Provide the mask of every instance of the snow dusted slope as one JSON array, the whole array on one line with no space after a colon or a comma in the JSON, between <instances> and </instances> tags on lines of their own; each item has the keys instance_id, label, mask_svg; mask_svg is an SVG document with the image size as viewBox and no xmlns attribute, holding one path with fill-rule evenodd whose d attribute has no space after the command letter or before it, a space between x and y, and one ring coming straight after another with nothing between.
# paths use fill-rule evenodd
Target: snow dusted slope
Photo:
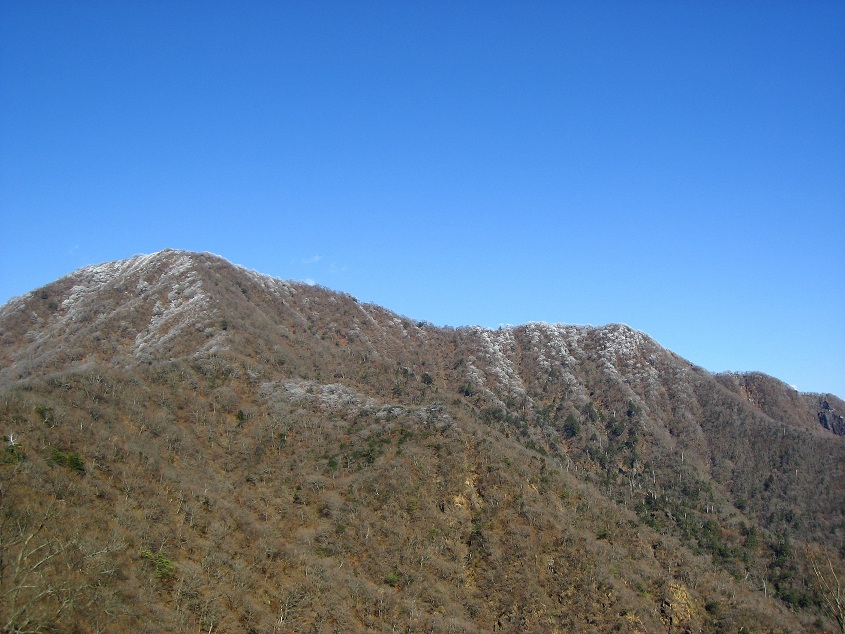
<instances>
[{"instance_id":1,"label":"snow dusted slope","mask_svg":"<svg viewBox=\"0 0 845 634\"><path fill-rule=\"evenodd\" d=\"M124 367L161 360L205 356L232 349L236 338L235 353L245 356L295 341L302 351L329 337L354 343L373 359L390 354L402 356L401 349L413 335L418 348L426 332L378 306L362 305L350 296L303 284L280 280L230 263L213 254L166 250L149 255L141 255L125 260L84 267L48 285L13 300L0 308L0 380L11 380L84 365L96 361ZM303 339L303 331L314 336Z\"/></svg>"},{"instance_id":2,"label":"snow dusted slope","mask_svg":"<svg viewBox=\"0 0 845 634\"><path fill-rule=\"evenodd\" d=\"M610 413L633 407L659 421L665 430L695 429L699 410L696 393L703 384L717 390L715 377L660 346L645 334L618 323L600 327L537 323L492 330L474 326L451 329L411 321L384 309L326 289L277 279L232 264L215 255L169 250L86 267L0 307L0 382L98 363L118 368L182 358L201 359L226 352L250 363L276 367L289 376L342 382L350 371L376 383L374 371L398 393L427 374L428 389L442 388L471 395L478 406L520 411L521 417L560 419L593 401L602 401ZM804 427L818 427L819 414L805 404L789 414L802 419ZM763 409L769 416L776 416L775 409Z\"/></svg>"},{"instance_id":3,"label":"snow dusted slope","mask_svg":"<svg viewBox=\"0 0 845 634\"><path fill-rule=\"evenodd\" d=\"M13 300L0 309L0 354L6 366L0 375L4 378L16 378L37 370L54 370L98 360L121 365L212 349L221 344L221 333L214 326L216 314L215 303L209 292L203 267L219 259L209 255L167 250L155 254L138 256L125 260L84 267L57 281Z\"/></svg>"}]
</instances>

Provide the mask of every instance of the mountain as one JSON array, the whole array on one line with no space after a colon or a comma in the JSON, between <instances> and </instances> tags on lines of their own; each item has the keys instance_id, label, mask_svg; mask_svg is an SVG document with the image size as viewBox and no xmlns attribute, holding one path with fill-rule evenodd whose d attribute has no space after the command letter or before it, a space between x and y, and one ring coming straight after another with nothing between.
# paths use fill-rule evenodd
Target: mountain
<instances>
[{"instance_id":1,"label":"mountain","mask_svg":"<svg viewBox=\"0 0 845 634\"><path fill-rule=\"evenodd\" d=\"M3 631L148 632L192 631L215 632L822 632L843 630L842 581L845 577L845 403L834 395L801 394L778 380L758 373L713 375L623 324L592 327L535 323L500 329L435 327L320 287L283 281L235 266L216 256L169 250L84 268L0 307L0 430L4 435L0 466L0 621Z\"/></svg>"}]
</instances>

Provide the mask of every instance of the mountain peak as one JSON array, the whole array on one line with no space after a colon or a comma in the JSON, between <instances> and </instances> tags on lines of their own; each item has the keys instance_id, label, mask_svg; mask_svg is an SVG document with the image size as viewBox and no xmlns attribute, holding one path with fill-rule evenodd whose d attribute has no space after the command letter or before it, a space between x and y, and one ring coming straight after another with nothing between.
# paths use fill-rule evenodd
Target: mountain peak
<instances>
[{"instance_id":1,"label":"mountain peak","mask_svg":"<svg viewBox=\"0 0 845 634\"><path fill-rule=\"evenodd\" d=\"M440 328L324 288L275 279L206 253L166 250L84 268L0 307L0 412L7 436L0 448L0 493L13 521L0 523L0 545L13 550L33 534L33 547L74 556L31 568L38 584L24 579L18 590L42 611L31 616L48 628L60 612L51 593L30 592L32 587L65 588L78 581L88 608L110 602L98 618L120 620L114 631L137 631L148 621L168 630L271 631L282 623L292 631L387 631L398 622L407 631L740 631L819 631L812 556L844 569L838 549L845 530L845 405L833 396L803 395L765 374L711 375L625 324L592 326L534 323L491 329L475 326ZM88 619L71 606L59 629ZM33 518L52 518L60 498L61 522L32 523Z\"/></svg>"}]
</instances>

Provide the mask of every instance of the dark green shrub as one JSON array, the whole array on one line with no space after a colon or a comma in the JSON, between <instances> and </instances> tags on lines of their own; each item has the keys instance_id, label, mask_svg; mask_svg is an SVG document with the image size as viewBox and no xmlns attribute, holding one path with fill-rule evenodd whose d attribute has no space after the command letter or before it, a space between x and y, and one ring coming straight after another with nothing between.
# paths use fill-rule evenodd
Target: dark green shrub
<instances>
[{"instance_id":1,"label":"dark green shrub","mask_svg":"<svg viewBox=\"0 0 845 634\"><path fill-rule=\"evenodd\" d=\"M79 455L73 452L63 452L54 447L51 451L51 461L56 464L68 468L81 474L85 474L85 467L84 462Z\"/></svg>"},{"instance_id":2,"label":"dark green shrub","mask_svg":"<svg viewBox=\"0 0 845 634\"><path fill-rule=\"evenodd\" d=\"M0 454L0 464L16 464L24 461L26 458L25 454L18 444L8 444Z\"/></svg>"},{"instance_id":3,"label":"dark green shrub","mask_svg":"<svg viewBox=\"0 0 845 634\"><path fill-rule=\"evenodd\" d=\"M167 582L175 576L175 564L163 553L153 554L149 549L142 549L140 555L144 558L153 563L154 567L154 573L157 578Z\"/></svg>"},{"instance_id":4,"label":"dark green shrub","mask_svg":"<svg viewBox=\"0 0 845 634\"><path fill-rule=\"evenodd\" d=\"M562 428L562 432L565 438L570 438L577 436L580 431L580 426L576 418L571 414L569 414L566 419L564 424Z\"/></svg>"}]
</instances>

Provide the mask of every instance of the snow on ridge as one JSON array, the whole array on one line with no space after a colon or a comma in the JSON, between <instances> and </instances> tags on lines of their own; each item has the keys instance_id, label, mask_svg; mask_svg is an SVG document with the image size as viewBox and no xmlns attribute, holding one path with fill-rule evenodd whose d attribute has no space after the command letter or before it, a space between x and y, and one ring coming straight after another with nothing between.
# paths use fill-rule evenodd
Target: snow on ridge
<instances>
[{"instance_id":1,"label":"snow on ridge","mask_svg":"<svg viewBox=\"0 0 845 634\"><path fill-rule=\"evenodd\" d=\"M166 255L175 254L177 256L173 265L167 273L172 275L182 273L192 266L191 253L166 250L151 254L139 255L126 259L85 266L75 271L68 276L76 282L72 288L69 295L62 303L62 308L67 311L67 316L72 319L81 302L91 293L104 287L119 277L145 272L154 268L157 262ZM140 292L145 291L149 284L145 280L137 287Z\"/></svg>"},{"instance_id":2,"label":"snow on ridge","mask_svg":"<svg viewBox=\"0 0 845 634\"><path fill-rule=\"evenodd\" d=\"M539 340L540 334L544 335L557 353L567 360L575 361L572 352L583 352L582 343L589 337L594 337L601 346L600 355L607 358L630 357L635 356L643 350L644 345L651 341L647 335L624 324L614 323L600 326L588 325L550 324L543 322L531 322L520 327L531 335L532 342Z\"/></svg>"},{"instance_id":3,"label":"snow on ridge","mask_svg":"<svg viewBox=\"0 0 845 634\"><path fill-rule=\"evenodd\" d=\"M565 336L569 334L567 330L559 325L553 325L542 322L534 322L524 326L524 331L528 336L533 357L541 368L547 373L554 371L562 373L561 378L566 382L573 385L578 382L569 370L578 363L572 353L572 348L577 350L570 338Z\"/></svg>"},{"instance_id":4,"label":"snow on ridge","mask_svg":"<svg viewBox=\"0 0 845 634\"><path fill-rule=\"evenodd\" d=\"M657 355L651 339L644 333L623 324L611 324L596 332L600 347L597 351L605 372L619 379L630 389L638 385L652 395L660 384L660 374L656 367Z\"/></svg>"},{"instance_id":5,"label":"snow on ridge","mask_svg":"<svg viewBox=\"0 0 845 634\"><path fill-rule=\"evenodd\" d=\"M495 377L500 386L504 388L509 397L523 397L527 394L525 386L515 367L514 360L516 349L516 342L513 329L492 330L478 326L469 326L467 331L475 335L481 346L481 356L486 365L487 373ZM475 364L476 359L472 357L466 361L470 380L480 385L484 384L485 374Z\"/></svg>"},{"instance_id":6,"label":"snow on ridge","mask_svg":"<svg viewBox=\"0 0 845 634\"><path fill-rule=\"evenodd\" d=\"M168 260L167 265L172 273L181 273L194 264L197 258L209 258L229 264L262 287L272 292L277 293L281 290L291 294L296 292L290 282L250 269L242 265L231 263L222 256L209 252L197 252L168 248L153 253L135 255L127 259L85 266L70 274L71 276L85 280L80 286L88 286L92 284L107 283L121 274L143 273L147 269L152 269L164 260Z\"/></svg>"},{"instance_id":7,"label":"snow on ridge","mask_svg":"<svg viewBox=\"0 0 845 634\"><path fill-rule=\"evenodd\" d=\"M14 313L25 304L25 302L33 296L33 292L31 291L23 295L10 298L7 303L0 305L0 317L4 316L7 313Z\"/></svg>"},{"instance_id":8,"label":"snow on ridge","mask_svg":"<svg viewBox=\"0 0 845 634\"><path fill-rule=\"evenodd\" d=\"M241 265L237 265L233 264L239 271L254 282L263 289L284 300L284 296L289 297L297 292L294 286L291 282L247 268Z\"/></svg>"},{"instance_id":9,"label":"snow on ridge","mask_svg":"<svg viewBox=\"0 0 845 634\"><path fill-rule=\"evenodd\" d=\"M207 323L212 303L211 298L203 289L202 275L196 267L198 263L211 258L226 262L225 258L209 253L198 254L188 251L167 249L149 254L136 255L127 259L86 266L68 275L74 284L61 306L65 313L63 319L72 321L85 313L87 297L121 278L130 284L136 295L127 301L130 305L155 300L149 325L134 338L133 354L137 356L160 350L163 345L175 338L188 327L200 329ZM277 296L290 295L293 291L287 282L236 265L232 265L263 288ZM209 341L204 347L219 345L218 341Z\"/></svg>"},{"instance_id":10,"label":"snow on ridge","mask_svg":"<svg viewBox=\"0 0 845 634\"><path fill-rule=\"evenodd\" d=\"M128 261L118 261L86 266L70 274L71 278L77 282L71 289L67 298L62 302L61 306L67 313L68 318L73 319L75 310L89 294L100 289L121 274L125 269Z\"/></svg>"},{"instance_id":11,"label":"snow on ridge","mask_svg":"<svg viewBox=\"0 0 845 634\"><path fill-rule=\"evenodd\" d=\"M642 332L635 330L624 324L611 324L598 330L597 334L599 341L604 345L603 356L610 355L615 359L632 357L643 351L645 345L650 339Z\"/></svg>"},{"instance_id":12,"label":"snow on ridge","mask_svg":"<svg viewBox=\"0 0 845 634\"><path fill-rule=\"evenodd\" d=\"M199 328L207 318L211 300L202 287L202 280L196 271L192 270L193 260L189 254L179 254L174 262L161 276L158 283L165 289L170 286L166 301L157 298L153 309L153 313L147 329L136 336L133 352L136 356L143 352L149 347L158 347L175 337L187 327L192 326ZM138 286L146 285L146 281L142 280Z\"/></svg>"}]
</instances>

